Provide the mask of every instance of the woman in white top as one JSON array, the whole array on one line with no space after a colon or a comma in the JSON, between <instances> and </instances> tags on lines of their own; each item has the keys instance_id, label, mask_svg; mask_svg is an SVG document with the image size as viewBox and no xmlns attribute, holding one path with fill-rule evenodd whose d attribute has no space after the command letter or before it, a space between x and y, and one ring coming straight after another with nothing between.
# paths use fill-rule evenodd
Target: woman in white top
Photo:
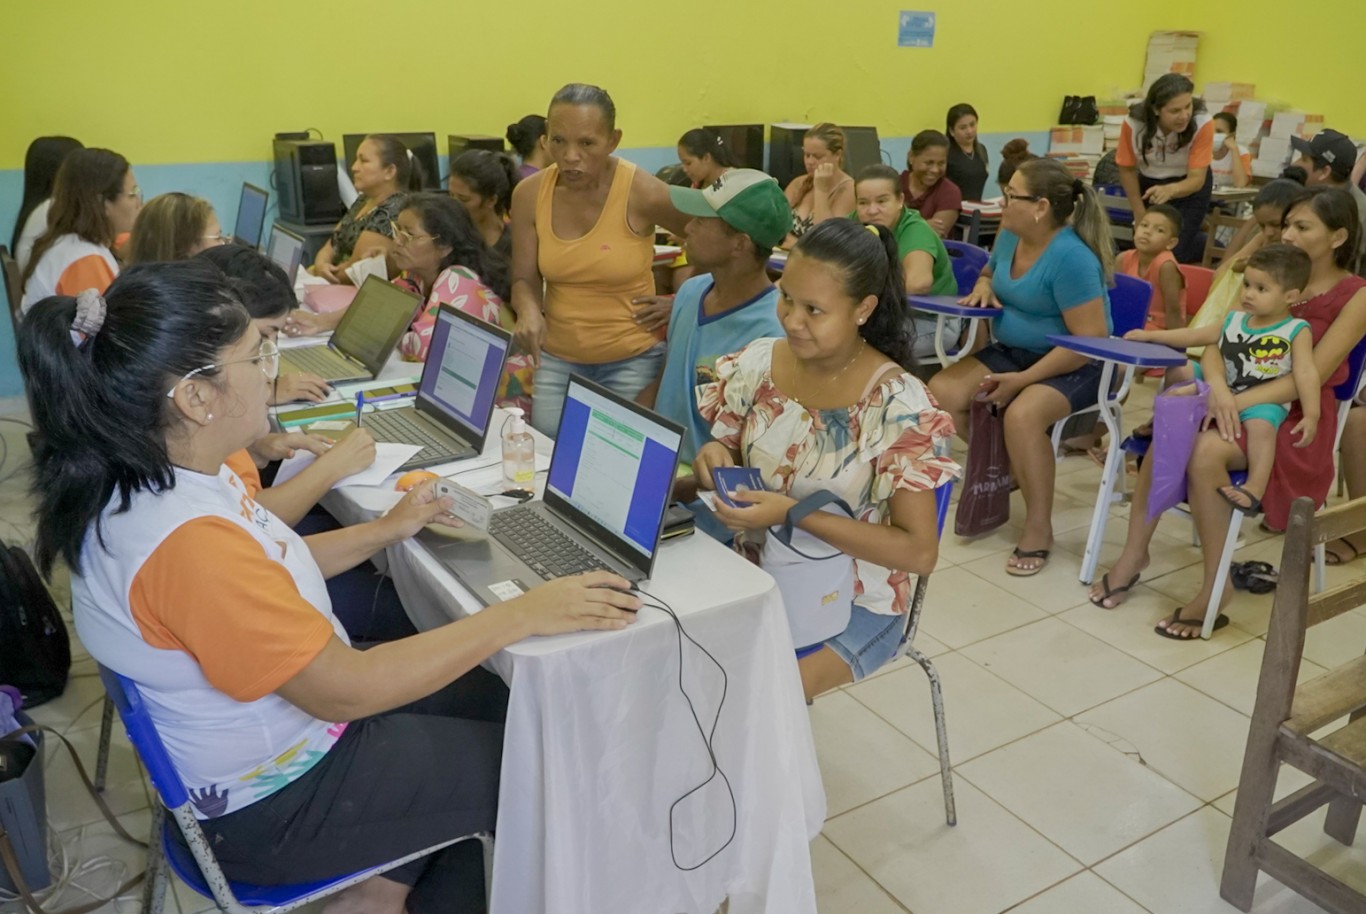
<instances>
[{"instance_id":1,"label":"woman in white top","mask_svg":"<svg viewBox=\"0 0 1366 914\"><path fill-rule=\"evenodd\" d=\"M26 313L36 302L53 295L74 295L89 288L102 293L119 273L119 266L111 250L118 236L130 231L141 207L141 194L130 166L125 157L105 149L88 148L72 151L57 172L46 231L37 239L23 277L22 312Z\"/></svg>"},{"instance_id":2,"label":"woman in white top","mask_svg":"<svg viewBox=\"0 0 1366 914\"><path fill-rule=\"evenodd\" d=\"M1213 175L1214 187L1226 187L1243 188L1251 184L1250 153L1237 142L1237 118L1231 113L1222 111L1215 114L1212 119L1214 124L1213 149L1210 167Z\"/></svg>"},{"instance_id":3,"label":"woman in white top","mask_svg":"<svg viewBox=\"0 0 1366 914\"><path fill-rule=\"evenodd\" d=\"M55 177L60 166L70 152L84 147L80 141L64 136L39 137L29 145L25 158L23 196L10 244L10 249L21 272L26 269L33 244L46 228Z\"/></svg>"},{"instance_id":4,"label":"woman in white top","mask_svg":"<svg viewBox=\"0 0 1366 914\"><path fill-rule=\"evenodd\" d=\"M1167 203L1182 214L1183 226L1174 254L1180 263L1198 263L1203 251L1198 237L1211 200L1212 180L1210 172L1215 126L1201 103L1193 98L1193 83L1181 74L1169 73L1154 81L1143 102L1134 106L1123 124L1116 160L1125 192L1132 206L1136 225L1150 205Z\"/></svg>"},{"instance_id":5,"label":"woman in white top","mask_svg":"<svg viewBox=\"0 0 1366 914\"><path fill-rule=\"evenodd\" d=\"M279 351L252 323L229 280L210 263L191 261L133 266L101 295L92 291L40 301L19 328L19 360L34 404L34 495L39 501L36 559L45 574L61 559L71 570L76 632L97 662L136 681L223 869L233 879L272 885L327 879L392 860L494 825L506 691L477 665L502 648L530 635L625 627L640 604L622 577L602 572L551 582L463 620L363 651L353 650L333 613L324 581L432 523L446 523L450 504L422 485L377 520L303 539L256 501L225 460L268 431L267 399ZM445 884L458 845L386 872L350 890L345 909L389 914L449 911L461 903Z\"/></svg>"}]
</instances>

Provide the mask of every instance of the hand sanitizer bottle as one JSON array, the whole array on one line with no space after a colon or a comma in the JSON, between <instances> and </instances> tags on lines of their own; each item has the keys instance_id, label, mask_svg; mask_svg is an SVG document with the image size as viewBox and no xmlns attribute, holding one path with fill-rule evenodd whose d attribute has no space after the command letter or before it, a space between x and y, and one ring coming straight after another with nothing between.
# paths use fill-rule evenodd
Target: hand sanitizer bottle
<instances>
[{"instance_id":1,"label":"hand sanitizer bottle","mask_svg":"<svg viewBox=\"0 0 1366 914\"><path fill-rule=\"evenodd\" d=\"M502 428L502 461L504 486L509 490L533 491L535 472L535 457L534 440L526 425L523 408L511 407L506 411L510 414Z\"/></svg>"}]
</instances>

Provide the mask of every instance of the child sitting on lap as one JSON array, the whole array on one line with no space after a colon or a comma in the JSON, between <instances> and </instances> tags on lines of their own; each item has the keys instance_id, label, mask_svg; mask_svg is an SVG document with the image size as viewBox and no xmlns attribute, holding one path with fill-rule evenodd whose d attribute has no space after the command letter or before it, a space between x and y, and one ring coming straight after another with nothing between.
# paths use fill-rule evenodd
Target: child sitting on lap
<instances>
[{"instance_id":1,"label":"child sitting on lap","mask_svg":"<svg viewBox=\"0 0 1366 914\"><path fill-rule=\"evenodd\" d=\"M1273 463L1277 429L1289 411L1283 404L1257 404L1238 412L1233 396L1261 383L1292 373L1304 416L1292 432L1300 437L1298 447L1308 446L1314 439L1319 418L1319 376L1312 359L1312 337L1305 332L1309 324L1288 314L1292 304L1299 300L1310 275L1310 259L1301 249L1279 242L1257 250L1248 260L1243 279L1242 311L1231 311L1221 325L1179 330L1141 330L1128 333L1125 338L1183 347L1200 344L1206 347L1196 372L1209 382L1207 425L1213 422L1219 433L1230 439L1237 438L1240 423L1245 430L1248 477L1244 485L1221 486L1220 493L1235 509L1251 516L1259 513Z\"/></svg>"}]
</instances>

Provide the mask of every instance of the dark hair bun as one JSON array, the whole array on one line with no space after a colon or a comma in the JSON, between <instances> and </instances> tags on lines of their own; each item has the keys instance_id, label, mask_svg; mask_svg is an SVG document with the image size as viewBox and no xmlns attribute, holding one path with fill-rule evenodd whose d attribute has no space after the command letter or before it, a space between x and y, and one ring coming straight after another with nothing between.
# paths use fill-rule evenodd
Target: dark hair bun
<instances>
[{"instance_id":1,"label":"dark hair bun","mask_svg":"<svg viewBox=\"0 0 1366 914\"><path fill-rule=\"evenodd\" d=\"M1028 142L1025 138L1016 138L1007 142L1002 149L1001 154L1003 162L1012 162L1016 164L1027 160L1033 156L1029 149Z\"/></svg>"}]
</instances>

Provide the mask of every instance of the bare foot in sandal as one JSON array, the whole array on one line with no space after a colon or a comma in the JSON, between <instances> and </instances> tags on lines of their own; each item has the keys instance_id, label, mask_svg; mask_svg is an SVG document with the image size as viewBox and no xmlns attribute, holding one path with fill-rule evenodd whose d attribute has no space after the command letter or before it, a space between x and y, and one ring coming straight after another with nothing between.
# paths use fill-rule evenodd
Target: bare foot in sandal
<instances>
[{"instance_id":1,"label":"bare foot in sandal","mask_svg":"<svg viewBox=\"0 0 1366 914\"><path fill-rule=\"evenodd\" d=\"M1366 544L1359 545L1350 537L1342 537L1325 544L1325 561L1327 565L1336 566L1347 564L1366 554Z\"/></svg>"},{"instance_id":2,"label":"bare foot in sandal","mask_svg":"<svg viewBox=\"0 0 1366 914\"><path fill-rule=\"evenodd\" d=\"M1142 571L1146 569L1150 561L1145 555L1140 563L1129 564L1122 554L1113 567L1090 586L1089 601L1098 607L1106 609L1115 609L1127 600L1129 592L1138 582Z\"/></svg>"}]
</instances>

